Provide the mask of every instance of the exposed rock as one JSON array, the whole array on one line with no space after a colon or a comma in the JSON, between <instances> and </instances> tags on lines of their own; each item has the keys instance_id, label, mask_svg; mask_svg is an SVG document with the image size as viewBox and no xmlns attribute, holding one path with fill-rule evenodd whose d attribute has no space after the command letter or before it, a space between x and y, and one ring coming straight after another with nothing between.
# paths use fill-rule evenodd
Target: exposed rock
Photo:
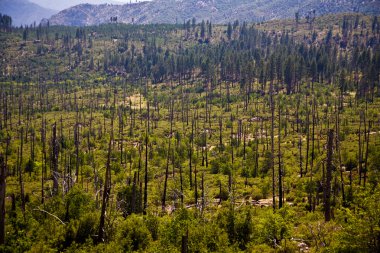
<instances>
[{"instance_id":1,"label":"exposed rock","mask_svg":"<svg viewBox=\"0 0 380 253\"><path fill-rule=\"evenodd\" d=\"M142 2L130 4L119 5L105 4L99 5L81 4L62 11L51 17L50 24L55 25L62 25L81 26L96 25L104 23L109 23L111 17L117 17L117 22L122 23L148 24L151 23L181 23L185 20L196 18L197 22L203 20L211 20L212 23L223 23L232 22L236 20L251 22L282 18L294 18L295 13L298 11L302 17L313 15L321 15L329 13L350 12L360 12L374 14L380 14L380 1L364 0L340 0L342 1L328 0L323 1L315 0L307 0L303 1L295 0L262 0L258 1L246 0L189 0L185 1L167 0L154 0L149 2Z\"/></svg>"}]
</instances>

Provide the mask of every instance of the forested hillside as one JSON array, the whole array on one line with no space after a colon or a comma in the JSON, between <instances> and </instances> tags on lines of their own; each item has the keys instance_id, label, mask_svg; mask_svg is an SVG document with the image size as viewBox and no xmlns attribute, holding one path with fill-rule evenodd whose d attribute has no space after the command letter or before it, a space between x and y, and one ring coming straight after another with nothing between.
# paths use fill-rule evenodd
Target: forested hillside
<instances>
[{"instance_id":1,"label":"forested hillside","mask_svg":"<svg viewBox=\"0 0 380 253\"><path fill-rule=\"evenodd\" d=\"M85 27L37 26L20 29L2 26L0 36L0 213L0 251L5 252L329 252L378 252L380 248L380 109L380 26L377 17L352 14L312 17L252 24L236 21L224 26L190 18L182 25L141 25L109 24Z\"/></svg>"}]
</instances>

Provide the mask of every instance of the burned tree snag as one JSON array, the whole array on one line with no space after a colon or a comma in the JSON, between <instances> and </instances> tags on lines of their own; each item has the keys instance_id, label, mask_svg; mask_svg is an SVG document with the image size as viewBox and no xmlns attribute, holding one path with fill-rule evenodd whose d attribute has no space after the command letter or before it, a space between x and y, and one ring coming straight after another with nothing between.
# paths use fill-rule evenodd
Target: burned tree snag
<instances>
[{"instance_id":1,"label":"burned tree snag","mask_svg":"<svg viewBox=\"0 0 380 253\"><path fill-rule=\"evenodd\" d=\"M25 196L24 191L23 172L22 166L23 156L23 128L21 128L20 137L21 142L19 150L19 162L18 166L19 174L19 180L21 199L21 204L22 212L25 220Z\"/></svg>"},{"instance_id":2,"label":"burned tree snag","mask_svg":"<svg viewBox=\"0 0 380 253\"><path fill-rule=\"evenodd\" d=\"M333 163L332 165L333 148L334 134L334 130L330 129L328 136L327 151L326 172L326 178L324 190L325 201L324 206L325 220L326 222L330 220L331 218L331 205L330 201L331 193L331 186Z\"/></svg>"},{"instance_id":3,"label":"burned tree snag","mask_svg":"<svg viewBox=\"0 0 380 253\"><path fill-rule=\"evenodd\" d=\"M162 210L165 211L166 201L166 197L167 185L169 170L170 157L171 145L171 136L170 134L168 141L167 159L165 174L164 189L162 197Z\"/></svg>"},{"instance_id":4,"label":"burned tree snag","mask_svg":"<svg viewBox=\"0 0 380 253\"><path fill-rule=\"evenodd\" d=\"M45 193L44 192L44 182L46 175L46 165L47 161L46 148L46 122L45 122L43 117L42 117L41 136L42 147L43 159L42 169L41 176L41 204L44 204Z\"/></svg>"},{"instance_id":5,"label":"burned tree snag","mask_svg":"<svg viewBox=\"0 0 380 253\"><path fill-rule=\"evenodd\" d=\"M275 106L273 96L273 85L271 81L270 88L270 98L271 118L271 138L270 136L271 142L271 157L270 161L272 173L272 198L273 204L272 202L273 208L274 211L276 209L275 186L275 175L274 156L274 122L275 112L274 114Z\"/></svg>"},{"instance_id":6,"label":"burned tree snag","mask_svg":"<svg viewBox=\"0 0 380 253\"><path fill-rule=\"evenodd\" d=\"M53 127L52 140L52 144L51 142L52 148L51 160L52 166L52 170L53 188L53 194L56 195L58 194L58 160L59 146L57 138L56 123L54 123Z\"/></svg>"},{"instance_id":7,"label":"burned tree snag","mask_svg":"<svg viewBox=\"0 0 380 253\"><path fill-rule=\"evenodd\" d=\"M278 184L279 202L279 208L280 210L283 206L283 181L282 175L283 173L281 153L281 113L280 100L278 103L278 164L278 177L279 179Z\"/></svg>"},{"instance_id":8,"label":"burned tree snag","mask_svg":"<svg viewBox=\"0 0 380 253\"><path fill-rule=\"evenodd\" d=\"M78 180L79 176L79 169L80 163L79 150L80 140L79 135L80 137L79 130L79 124L78 121L75 125L74 130L74 135L75 153L76 160L75 167L76 165L75 174L76 182L80 180Z\"/></svg>"},{"instance_id":9,"label":"burned tree snag","mask_svg":"<svg viewBox=\"0 0 380 253\"><path fill-rule=\"evenodd\" d=\"M5 208L6 186L6 163L4 158L2 154L0 154L0 245L4 245L5 243L5 216L6 212Z\"/></svg>"},{"instance_id":10,"label":"burned tree snag","mask_svg":"<svg viewBox=\"0 0 380 253\"><path fill-rule=\"evenodd\" d=\"M147 206L148 190L148 141L149 143L148 131L146 131L145 142L145 167L144 190L144 200L143 213L146 214L146 210L148 205Z\"/></svg>"},{"instance_id":11,"label":"burned tree snag","mask_svg":"<svg viewBox=\"0 0 380 253\"><path fill-rule=\"evenodd\" d=\"M113 138L113 125L114 117L112 114L111 125L111 130L109 143L106 167L106 171L104 187L102 205L101 212L99 229L98 236L98 242L103 242L105 238L104 233L106 209L108 205L110 195L111 187L111 153Z\"/></svg>"}]
</instances>

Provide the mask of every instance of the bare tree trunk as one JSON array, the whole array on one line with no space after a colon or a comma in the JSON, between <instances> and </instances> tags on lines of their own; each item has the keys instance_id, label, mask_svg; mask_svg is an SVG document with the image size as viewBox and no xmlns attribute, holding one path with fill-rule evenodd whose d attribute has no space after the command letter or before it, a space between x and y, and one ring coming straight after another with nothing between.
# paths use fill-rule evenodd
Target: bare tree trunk
<instances>
[{"instance_id":1,"label":"bare tree trunk","mask_svg":"<svg viewBox=\"0 0 380 253\"><path fill-rule=\"evenodd\" d=\"M258 132L259 131L255 130L255 157L254 170L253 177L257 178L257 174L259 166L259 147Z\"/></svg>"},{"instance_id":2,"label":"bare tree trunk","mask_svg":"<svg viewBox=\"0 0 380 253\"><path fill-rule=\"evenodd\" d=\"M205 136L204 134L205 138L205 148L204 146L205 152L205 160L206 164L205 165L207 169L208 167L208 149L207 145L208 147L207 141L208 135L207 137L207 133L206 131L208 130L205 130Z\"/></svg>"},{"instance_id":3,"label":"bare tree trunk","mask_svg":"<svg viewBox=\"0 0 380 253\"><path fill-rule=\"evenodd\" d=\"M19 170L19 179L21 198L21 206L24 219L25 219L25 196L24 192L23 173L22 165L23 157L23 128L21 128L21 131L20 136L21 142L19 152L19 166L18 164Z\"/></svg>"},{"instance_id":4,"label":"bare tree trunk","mask_svg":"<svg viewBox=\"0 0 380 253\"><path fill-rule=\"evenodd\" d=\"M74 128L74 137L75 147L76 167L75 174L76 180L74 181L78 182L79 176L79 169L80 163L79 150L80 140L79 135L80 137L79 130L79 124L78 119L77 121Z\"/></svg>"},{"instance_id":5,"label":"bare tree trunk","mask_svg":"<svg viewBox=\"0 0 380 253\"><path fill-rule=\"evenodd\" d=\"M181 206L183 206L184 202L183 187L183 178L182 171L182 167L180 164L180 192Z\"/></svg>"},{"instance_id":6,"label":"bare tree trunk","mask_svg":"<svg viewBox=\"0 0 380 253\"><path fill-rule=\"evenodd\" d=\"M281 114L280 99L279 97L278 106L278 164L278 171L279 183L278 187L279 199L279 209L281 209L283 205L283 189L282 185L283 185L282 179L282 175L281 152Z\"/></svg>"},{"instance_id":7,"label":"bare tree trunk","mask_svg":"<svg viewBox=\"0 0 380 253\"><path fill-rule=\"evenodd\" d=\"M131 213L136 213L136 198L137 182L137 172L134 172L133 181L132 190L132 194L131 209Z\"/></svg>"},{"instance_id":8,"label":"bare tree trunk","mask_svg":"<svg viewBox=\"0 0 380 253\"><path fill-rule=\"evenodd\" d=\"M191 190L193 186L192 177L193 179L192 172L192 160L193 154L194 140L193 142L194 136L194 118L192 121L192 127L190 139L189 157L189 180L190 188Z\"/></svg>"},{"instance_id":9,"label":"bare tree trunk","mask_svg":"<svg viewBox=\"0 0 380 253\"><path fill-rule=\"evenodd\" d=\"M361 128L362 124L363 112L360 112L360 117L359 130L358 132L359 136L358 140L359 152L358 158L359 174L359 185L361 185L362 177L362 159L362 140Z\"/></svg>"},{"instance_id":10,"label":"bare tree trunk","mask_svg":"<svg viewBox=\"0 0 380 253\"><path fill-rule=\"evenodd\" d=\"M202 197L202 204L201 202L202 206L202 213L203 213L205 206L205 195L204 180L204 172L203 170L201 180L202 194L201 199Z\"/></svg>"},{"instance_id":11,"label":"bare tree trunk","mask_svg":"<svg viewBox=\"0 0 380 253\"><path fill-rule=\"evenodd\" d=\"M330 201L331 191L332 169L333 165L332 166L333 152L334 131L335 130L331 129L329 131L327 147L327 157L326 176L326 180L324 189L325 201L324 205L325 221L330 221L331 217L331 205Z\"/></svg>"},{"instance_id":12,"label":"bare tree trunk","mask_svg":"<svg viewBox=\"0 0 380 253\"><path fill-rule=\"evenodd\" d=\"M270 90L270 98L271 118L271 160L272 180L272 198L273 204L272 202L273 208L274 211L276 209L275 188L275 175L274 156L274 116L275 118L274 112L274 108L273 91L273 85L271 81Z\"/></svg>"},{"instance_id":13,"label":"bare tree trunk","mask_svg":"<svg viewBox=\"0 0 380 253\"><path fill-rule=\"evenodd\" d=\"M303 165L302 160L303 162L302 149L302 137L300 134L299 139L298 145L299 151L299 160L300 174L301 179L303 175Z\"/></svg>"},{"instance_id":14,"label":"bare tree trunk","mask_svg":"<svg viewBox=\"0 0 380 253\"><path fill-rule=\"evenodd\" d=\"M307 113L306 120L306 132L307 136L306 143L306 151L305 168L305 175L306 175L308 171L308 167L309 161L308 163L309 155L310 138L309 123L309 119L310 115L308 107L308 98L306 94L306 101L305 105L307 109L306 110L306 115Z\"/></svg>"},{"instance_id":15,"label":"bare tree trunk","mask_svg":"<svg viewBox=\"0 0 380 253\"><path fill-rule=\"evenodd\" d=\"M188 251L188 229L187 232L185 236L182 236L182 240L181 253L187 253Z\"/></svg>"},{"instance_id":16,"label":"bare tree trunk","mask_svg":"<svg viewBox=\"0 0 380 253\"><path fill-rule=\"evenodd\" d=\"M194 189L195 205L197 209L198 207L198 190L197 175L197 160L198 160L197 158L195 165L194 172ZM197 149L197 157L198 159L198 147Z\"/></svg>"},{"instance_id":17,"label":"bare tree trunk","mask_svg":"<svg viewBox=\"0 0 380 253\"><path fill-rule=\"evenodd\" d=\"M367 172L368 168L368 162L369 146L370 137L371 121L368 121L367 137L366 140L366 149L364 161L365 166L363 176L363 186L366 187Z\"/></svg>"},{"instance_id":18,"label":"bare tree trunk","mask_svg":"<svg viewBox=\"0 0 380 253\"><path fill-rule=\"evenodd\" d=\"M4 245L5 243L5 218L6 212L5 208L6 188L6 172L7 174L5 160L2 154L0 154L0 203L0 245Z\"/></svg>"},{"instance_id":19,"label":"bare tree trunk","mask_svg":"<svg viewBox=\"0 0 380 253\"><path fill-rule=\"evenodd\" d=\"M53 189L53 194L56 195L58 194L58 143L56 129L56 124L55 122L53 126L52 141L52 152L51 156L52 168Z\"/></svg>"},{"instance_id":20,"label":"bare tree trunk","mask_svg":"<svg viewBox=\"0 0 380 253\"><path fill-rule=\"evenodd\" d=\"M219 152L221 153L223 149L223 145L222 132L223 122L222 124L222 119L220 116L219 121Z\"/></svg>"},{"instance_id":21,"label":"bare tree trunk","mask_svg":"<svg viewBox=\"0 0 380 253\"><path fill-rule=\"evenodd\" d=\"M108 205L110 195L111 187L111 153L113 138L114 138L113 133L113 127L114 115L112 115L111 122L111 131L108 149L107 161L106 166L106 171L104 187L102 205L101 211L100 222L97 241L100 242L104 242L105 237L104 234L105 221L106 209Z\"/></svg>"},{"instance_id":22,"label":"bare tree trunk","mask_svg":"<svg viewBox=\"0 0 380 253\"><path fill-rule=\"evenodd\" d=\"M43 161L42 165L41 180L41 203L44 204L45 193L44 192L44 183L46 175L46 166L47 162L46 147L46 124L44 120L44 117L42 117L41 137L42 145Z\"/></svg>"},{"instance_id":23,"label":"bare tree trunk","mask_svg":"<svg viewBox=\"0 0 380 253\"><path fill-rule=\"evenodd\" d=\"M341 185L342 193L342 197L343 207L346 207L347 205L345 193L345 188L343 172L342 163L341 151L340 140L340 121L339 112L337 109L336 114L336 146L338 147L336 147L338 154L339 165L340 175Z\"/></svg>"},{"instance_id":24,"label":"bare tree trunk","mask_svg":"<svg viewBox=\"0 0 380 253\"><path fill-rule=\"evenodd\" d=\"M143 213L146 214L146 210L148 205L147 201L148 197L148 142L149 140L148 131L146 131L145 144L145 165L144 182L144 200L143 209Z\"/></svg>"},{"instance_id":25,"label":"bare tree trunk","mask_svg":"<svg viewBox=\"0 0 380 253\"><path fill-rule=\"evenodd\" d=\"M166 197L167 185L169 170L170 157L171 145L171 136L169 136L168 142L167 159L165 175L164 188L163 194L162 197L162 210L165 211L166 203Z\"/></svg>"}]
</instances>

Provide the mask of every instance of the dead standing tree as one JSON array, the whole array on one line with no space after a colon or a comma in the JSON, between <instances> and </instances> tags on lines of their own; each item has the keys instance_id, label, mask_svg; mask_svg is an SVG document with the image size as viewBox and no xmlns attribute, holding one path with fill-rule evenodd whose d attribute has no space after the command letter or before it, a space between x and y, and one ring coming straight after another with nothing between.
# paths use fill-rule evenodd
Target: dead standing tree
<instances>
[{"instance_id":1,"label":"dead standing tree","mask_svg":"<svg viewBox=\"0 0 380 253\"><path fill-rule=\"evenodd\" d=\"M18 162L19 181L21 198L21 206L24 219L25 219L25 196L24 191L23 172L22 166L23 158L23 128L21 128L20 133L20 139L21 141L19 150L18 155L19 155Z\"/></svg>"},{"instance_id":2,"label":"dead standing tree","mask_svg":"<svg viewBox=\"0 0 380 253\"><path fill-rule=\"evenodd\" d=\"M7 166L8 154L8 150L10 141L10 137L8 135L6 146L5 155L5 159L3 155L4 154L0 154L0 245L4 245L5 243L5 217L6 211L5 207L6 189Z\"/></svg>"},{"instance_id":3,"label":"dead standing tree","mask_svg":"<svg viewBox=\"0 0 380 253\"><path fill-rule=\"evenodd\" d=\"M56 123L53 124L53 129L51 147L51 159L52 169L53 189L53 195L57 195L58 193L58 165L59 149L59 145L57 137L57 132Z\"/></svg>"},{"instance_id":4,"label":"dead standing tree","mask_svg":"<svg viewBox=\"0 0 380 253\"><path fill-rule=\"evenodd\" d=\"M143 213L146 214L146 210L148 205L147 201L148 197L148 146L149 140L148 131L146 131L145 142L145 165L144 182L144 200L143 209Z\"/></svg>"},{"instance_id":5,"label":"dead standing tree","mask_svg":"<svg viewBox=\"0 0 380 253\"><path fill-rule=\"evenodd\" d=\"M2 154L0 154L0 203L0 245L4 245L5 243L5 211L6 183L6 165L5 160Z\"/></svg>"},{"instance_id":6,"label":"dead standing tree","mask_svg":"<svg viewBox=\"0 0 380 253\"><path fill-rule=\"evenodd\" d=\"M106 172L105 179L103 196L101 212L99 229L98 234L98 242L104 242L105 237L104 235L105 227L105 223L106 209L108 205L110 195L111 187L111 154L113 139L114 138L113 134L113 130L114 112L112 112L111 125L111 130L109 142L107 159L106 168Z\"/></svg>"},{"instance_id":7,"label":"dead standing tree","mask_svg":"<svg viewBox=\"0 0 380 253\"><path fill-rule=\"evenodd\" d=\"M330 201L331 193L331 188L332 172L333 166L332 161L333 157L333 149L334 135L334 131L332 128L329 132L328 136L327 151L326 172L326 180L324 190L324 204L325 222L330 221L331 217L331 205Z\"/></svg>"}]
</instances>

